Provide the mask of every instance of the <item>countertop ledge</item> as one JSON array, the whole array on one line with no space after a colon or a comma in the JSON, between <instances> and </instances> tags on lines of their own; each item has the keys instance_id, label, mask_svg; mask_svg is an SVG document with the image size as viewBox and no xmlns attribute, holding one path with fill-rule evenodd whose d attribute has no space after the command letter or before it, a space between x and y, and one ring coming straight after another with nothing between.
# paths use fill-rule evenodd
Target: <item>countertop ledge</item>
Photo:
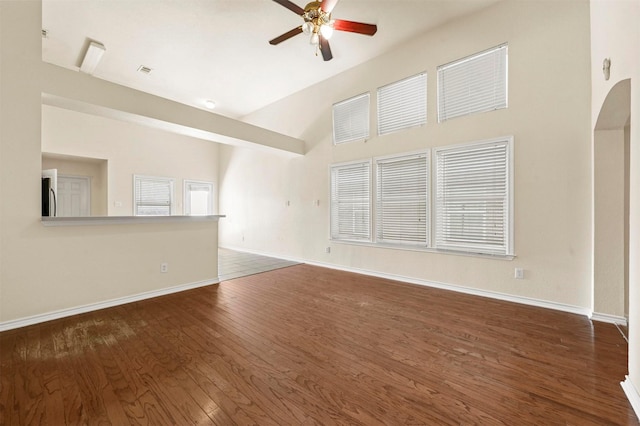
<instances>
[{"instance_id":1,"label":"countertop ledge","mask_svg":"<svg viewBox=\"0 0 640 426\"><path fill-rule=\"evenodd\" d=\"M224 215L191 216L176 215L171 216L101 216L79 217L42 217L41 222L44 226L71 226L104 225L136 224L157 223L187 223L216 222L221 218L227 217Z\"/></svg>"}]
</instances>

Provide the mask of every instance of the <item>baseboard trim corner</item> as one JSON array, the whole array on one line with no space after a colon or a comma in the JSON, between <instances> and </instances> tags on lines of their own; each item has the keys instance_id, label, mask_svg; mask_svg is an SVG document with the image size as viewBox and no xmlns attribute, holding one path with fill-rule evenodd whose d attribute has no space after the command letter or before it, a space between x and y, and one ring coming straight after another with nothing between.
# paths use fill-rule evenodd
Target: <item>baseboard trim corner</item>
<instances>
[{"instance_id":1,"label":"baseboard trim corner","mask_svg":"<svg viewBox=\"0 0 640 426\"><path fill-rule=\"evenodd\" d=\"M626 376L626 380L620 383L628 399L631 404L634 411L640 421L640 394L637 389L634 385L629 376Z\"/></svg>"},{"instance_id":2,"label":"baseboard trim corner","mask_svg":"<svg viewBox=\"0 0 640 426\"><path fill-rule=\"evenodd\" d=\"M590 320L626 326L628 325L627 320L625 317L595 312L590 315Z\"/></svg>"},{"instance_id":3,"label":"baseboard trim corner","mask_svg":"<svg viewBox=\"0 0 640 426\"><path fill-rule=\"evenodd\" d=\"M152 298L171 294L219 283L220 281L219 276L211 279L160 289L112 299L71 308L64 309L17 319L3 322L0 322L0 332L24 327L57 319L85 313L116 306Z\"/></svg>"}]
</instances>

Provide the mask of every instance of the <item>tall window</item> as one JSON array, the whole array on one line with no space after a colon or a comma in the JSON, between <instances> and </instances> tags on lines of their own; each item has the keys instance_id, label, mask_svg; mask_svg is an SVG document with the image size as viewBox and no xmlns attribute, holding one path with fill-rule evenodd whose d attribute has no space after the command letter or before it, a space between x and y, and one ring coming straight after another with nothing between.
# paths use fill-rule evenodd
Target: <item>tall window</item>
<instances>
[{"instance_id":1,"label":"tall window","mask_svg":"<svg viewBox=\"0 0 640 426\"><path fill-rule=\"evenodd\" d=\"M172 214L174 191L174 180L170 178L134 175L134 216L168 216Z\"/></svg>"},{"instance_id":2,"label":"tall window","mask_svg":"<svg viewBox=\"0 0 640 426\"><path fill-rule=\"evenodd\" d=\"M184 180L184 215L213 215L213 183L200 181Z\"/></svg>"},{"instance_id":3,"label":"tall window","mask_svg":"<svg viewBox=\"0 0 640 426\"><path fill-rule=\"evenodd\" d=\"M331 166L331 175L330 218L331 238L337 240L364 241L371 241L371 184L370 180L371 168L371 161L335 165Z\"/></svg>"},{"instance_id":4,"label":"tall window","mask_svg":"<svg viewBox=\"0 0 640 426\"><path fill-rule=\"evenodd\" d=\"M513 255L513 185L512 160L513 138L504 138L496 140L434 149L436 163L436 198L435 202L436 232L436 248L476 253L500 255Z\"/></svg>"},{"instance_id":5,"label":"tall window","mask_svg":"<svg viewBox=\"0 0 640 426\"><path fill-rule=\"evenodd\" d=\"M426 124L427 110L427 77L425 72L406 78L379 88L377 92L378 132L379 136L405 129Z\"/></svg>"},{"instance_id":6,"label":"tall window","mask_svg":"<svg viewBox=\"0 0 640 426\"><path fill-rule=\"evenodd\" d=\"M438 67L438 116L440 122L456 117L505 108L507 107L507 58L507 45L505 44L480 53Z\"/></svg>"},{"instance_id":7,"label":"tall window","mask_svg":"<svg viewBox=\"0 0 640 426\"><path fill-rule=\"evenodd\" d=\"M429 210L428 206L429 168L429 156L427 151L413 154L376 159L376 242L424 246L428 246L429 232Z\"/></svg>"},{"instance_id":8,"label":"tall window","mask_svg":"<svg viewBox=\"0 0 640 426\"><path fill-rule=\"evenodd\" d=\"M334 144L339 144L353 141L369 139L369 130L370 122L369 118L370 112L370 94L366 93L337 103L333 105L333 136Z\"/></svg>"}]
</instances>

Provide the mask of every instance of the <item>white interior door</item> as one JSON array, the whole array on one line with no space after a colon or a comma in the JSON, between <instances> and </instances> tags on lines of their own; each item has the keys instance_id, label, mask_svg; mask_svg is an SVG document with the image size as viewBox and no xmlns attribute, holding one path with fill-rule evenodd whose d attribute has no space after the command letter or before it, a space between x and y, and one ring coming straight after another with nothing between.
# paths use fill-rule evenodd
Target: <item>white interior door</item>
<instances>
[{"instance_id":1,"label":"white interior door","mask_svg":"<svg viewBox=\"0 0 640 426\"><path fill-rule=\"evenodd\" d=\"M65 176L59 175L57 184L58 190L58 216L63 217L74 217L91 216L90 207L91 203L90 196L90 177L78 176Z\"/></svg>"}]
</instances>

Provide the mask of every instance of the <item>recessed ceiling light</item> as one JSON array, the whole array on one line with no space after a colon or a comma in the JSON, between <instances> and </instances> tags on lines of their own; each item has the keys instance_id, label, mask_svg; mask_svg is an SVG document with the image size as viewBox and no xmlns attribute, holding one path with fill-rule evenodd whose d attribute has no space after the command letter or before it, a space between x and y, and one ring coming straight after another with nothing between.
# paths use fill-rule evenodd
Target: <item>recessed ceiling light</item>
<instances>
[{"instance_id":1,"label":"recessed ceiling light","mask_svg":"<svg viewBox=\"0 0 640 426\"><path fill-rule=\"evenodd\" d=\"M216 107L216 103L212 100L205 100L204 104L206 108L210 109L214 109Z\"/></svg>"}]
</instances>

